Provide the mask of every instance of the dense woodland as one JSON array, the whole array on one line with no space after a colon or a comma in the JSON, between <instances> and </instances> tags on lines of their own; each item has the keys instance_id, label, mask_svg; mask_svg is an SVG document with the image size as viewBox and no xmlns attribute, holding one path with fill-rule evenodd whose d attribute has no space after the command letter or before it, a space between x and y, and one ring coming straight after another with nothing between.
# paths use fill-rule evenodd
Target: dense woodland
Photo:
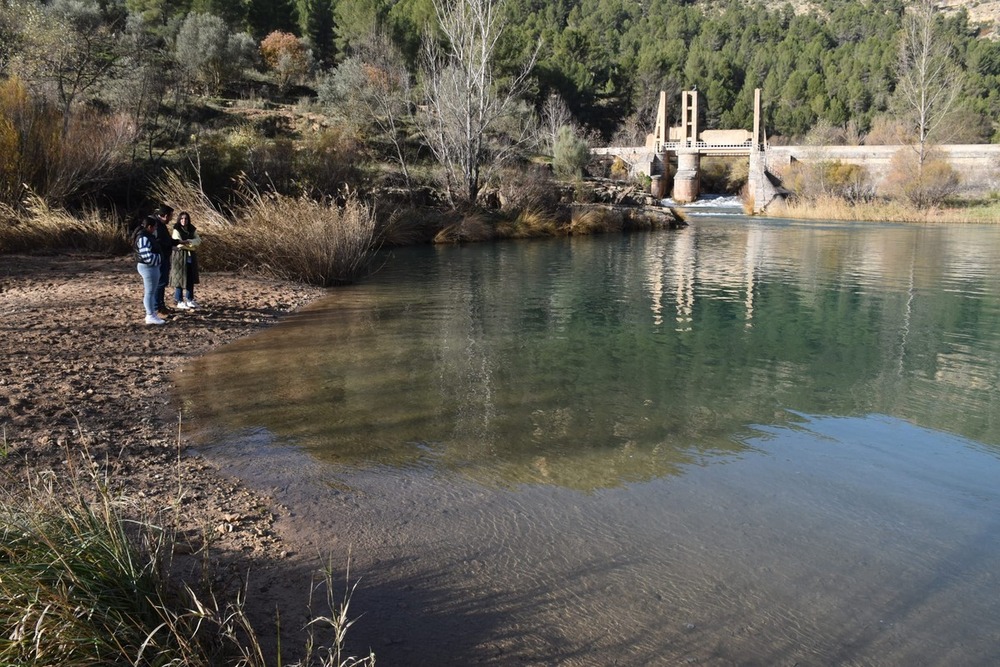
<instances>
[{"instance_id":1,"label":"dense woodland","mask_svg":"<svg viewBox=\"0 0 1000 667\"><path fill-rule=\"evenodd\" d=\"M383 180L411 189L439 165L476 161L483 166L446 176L450 189L474 201L491 177L490 165L540 154L569 156L568 173L579 173L580 143L641 143L650 128L659 89L676 99L680 90L698 88L703 127L750 128L754 87L763 89L765 130L772 141L896 143L913 137L899 126L900 44L907 4L898 0L821 0L798 12L786 4L671 0L473 0L489 10L482 33L490 46L483 92L493 96L471 157L443 155L433 136L445 131L419 119L434 113L433 89L446 79L460 42L475 17L458 11L467 0L0 0L0 202L17 208L30 192L62 205L98 194L127 207L141 205L127 194L169 166L193 175L208 193L242 179L288 192L331 192L344 185ZM946 50L954 101L932 139L939 142L987 142L1000 139L1000 44L984 36L992 26L976 26L963 11L935 16L934 41ZM290 115L255 114L285 106Z\"/></svg>"}]
</instances>

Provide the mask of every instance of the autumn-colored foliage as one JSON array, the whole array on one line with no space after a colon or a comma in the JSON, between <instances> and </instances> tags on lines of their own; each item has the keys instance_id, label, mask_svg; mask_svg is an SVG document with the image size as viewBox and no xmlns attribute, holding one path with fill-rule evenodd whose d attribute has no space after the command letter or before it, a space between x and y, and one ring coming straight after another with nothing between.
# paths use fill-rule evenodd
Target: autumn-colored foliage
<instances>
[{"instance_id":1,"label":"autumn-colored foliage","mask_svg":"<svg viewBox=\"0 0 1000 667\"><path fill-rule=\"evenodd\" d=\"M303 76L309 71L310 63L310 54L301 41L293 34L281 31L273 31L263 39L260 45L261 55L267 67L274 72L278 79L279 86L284 89L294 80Z\"/></svg>"}]
</instances>

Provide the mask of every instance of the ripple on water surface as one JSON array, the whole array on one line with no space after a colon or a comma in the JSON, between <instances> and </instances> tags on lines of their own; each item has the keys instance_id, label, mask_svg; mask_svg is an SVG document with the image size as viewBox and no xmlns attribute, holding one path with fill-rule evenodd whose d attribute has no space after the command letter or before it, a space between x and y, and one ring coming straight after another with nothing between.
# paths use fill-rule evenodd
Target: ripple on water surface
<instances>
[{"instance_id":1,"label":"ripple on water surface","mask_svg":"<svg viewBox=\"0 0 1000 667\"><path fill-rule=\"evenodd\" d=\"M279 327L192 363L177 380L191 418L229 433L209 451L240 475L279 490L303 520L355 545L355 568L363 577L354 604L366 617L351 629L389 664L674 664L679 661L826 664L991 664L996 661L998 541L1000 287L988 267L1000 266L1000 232L939 227L705 221L673 233L401 252L374 281L339 291Z\"/></svg>"}]
</instances>

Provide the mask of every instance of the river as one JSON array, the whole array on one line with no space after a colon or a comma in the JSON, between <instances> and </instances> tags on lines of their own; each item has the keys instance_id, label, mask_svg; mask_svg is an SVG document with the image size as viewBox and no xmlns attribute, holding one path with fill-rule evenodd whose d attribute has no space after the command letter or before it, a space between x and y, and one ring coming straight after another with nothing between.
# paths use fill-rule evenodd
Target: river
<instances>
[{"instance_id":1,"label":"river","mask_svg":"<svg viewBox=\"0 0 1000 667\"><path fill-rule=\"evenodd\" d=\"M688 229L640 234L394 250L374 278L337 291L271 329L194 361L176 377L186 419L204 429L201 450L234 474L273 492L316 531L318 545L342 556L350 548L358 584L351 610L364 615L351 630L353 642L374 649L381 665L730 665L1000 665L1000 227L796 222L701 215Z\"/></svg>"}]
</instances>

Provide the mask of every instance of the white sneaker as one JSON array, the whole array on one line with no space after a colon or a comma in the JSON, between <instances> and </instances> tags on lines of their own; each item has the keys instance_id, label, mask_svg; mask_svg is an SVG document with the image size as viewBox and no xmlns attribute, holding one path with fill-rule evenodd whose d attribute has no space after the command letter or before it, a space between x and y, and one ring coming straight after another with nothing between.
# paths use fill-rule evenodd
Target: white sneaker
<instances>
[{"instance_id":1,"label":"white sneaker","mask_svg":"<svg viewBox=\"0 0 1000 667\"><path fill-rule=\"evenodd\" d=\"M159 316L155 315L147 315L145 319L145 324L150 325L161 325L165 324L165 320L161 319Z\"/></svg>"},{"instance_id":2,"label":"white sneaker","mask_svg":"<svg viewBox=\"0 0 1000 667\"><path fill-rule=\"evenodd\" d=\"M188 310L194 308L188 302L184 301L180 301L175 304L175 309L180 310Z\"/></svg>"},{"instance_id":3,"label":"white sneaker","mask_svg":"<svg viewBox=\"0 0 1000 667\"><path fill-rule=\"evenodd\" d=\"M192 299L193 300L187 300L184 302L187 308L190 309L195 309L199 307L199 305L196 301Z\"/></svg>"}]
</instances>

